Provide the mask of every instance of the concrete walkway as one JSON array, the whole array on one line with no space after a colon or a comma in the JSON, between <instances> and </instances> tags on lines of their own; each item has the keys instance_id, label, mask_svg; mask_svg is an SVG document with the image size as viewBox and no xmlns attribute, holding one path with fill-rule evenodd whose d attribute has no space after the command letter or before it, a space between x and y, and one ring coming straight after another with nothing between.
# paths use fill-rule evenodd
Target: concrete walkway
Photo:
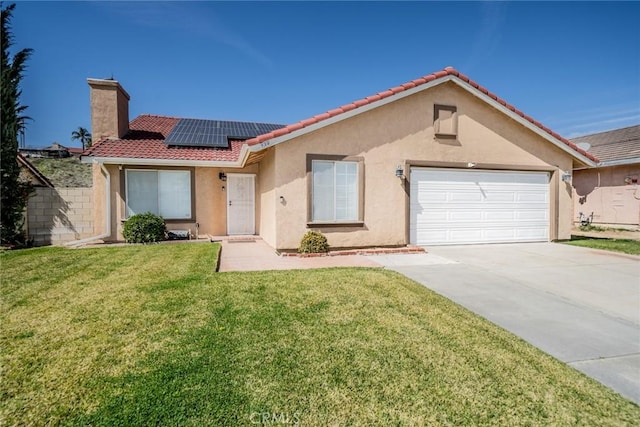
<instances>
[{"instance_id":1,"label":"concrete walkway","mask_svg":"<svg viewBox=\"0 0 640 427\"><path fill-rule=\"evenodd\" d=\"M407 258L403 255L371 256L370 258L413 279L517 335L546 352L608 386L628 398L640 404L640 257L551 243L531 243L500 245L430 247L427 254Z\"/></svg>"},{"instance_id":2,"label":"concrete walkway","mask_svg":"<svg viewBox=\"0 0 640 427\"><path fill-rule=\"evenodd\" d=\"M307 258L289 257L280 257L275 250L258 237L253 238L227 239L221 239L222 248L219 272L242 271L280 270L321 268L332 267L380 267L380 265L366 256L357 255L332 256Z\"/></svg>"}]
</instances>

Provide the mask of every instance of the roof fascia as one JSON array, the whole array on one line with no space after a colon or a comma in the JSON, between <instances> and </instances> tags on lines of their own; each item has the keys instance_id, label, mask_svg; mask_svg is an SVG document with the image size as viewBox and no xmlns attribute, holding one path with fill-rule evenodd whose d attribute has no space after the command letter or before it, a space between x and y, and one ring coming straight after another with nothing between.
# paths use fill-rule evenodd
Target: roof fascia
<instances>
[{"instance_id":1,"label":"roof fascia","mask_svg":"<svg viewBox=\"0 0 640 427\"><path fill-rule=\"evenodd\" d=\"M107 157L102 157L84 156L80 159L82 163L97 163L121 165L141 165L164 166L177 166L200 167L213 167L236 168L242 168L244 163L241 155L240 159L234 162L226 161L191 160L160 159L146 158L129 158Z\"/></svg>"},{"instance_id":2,"label":"roof fascia","mask_svg":"<svg viewBox=\"0 0 640 427\"><path fill-rule=\"evenodd\" d=\"M626 165L631 164L640 163L640 157L634 157L636 158L622 159L618 160L604 161L597 164L597 167L605 167L622 165Z\"/></svg>"},{"instance_id":3,"label":"roof fascia","mask_svg":"<svg viewBox=\"0 0 640 427\"><path fill-rule=\"evenodd\" d=\"M270 139L261 143L249 147L249 151L253 152L262 151L262 150L289 140L312 132L327 126L350 118L398 100L441 84L456 78L454 75L448 75L440 78L403 91L377 101L362 106L327 119L321 121L284 135Z\"/></svg>"}]
</instances>

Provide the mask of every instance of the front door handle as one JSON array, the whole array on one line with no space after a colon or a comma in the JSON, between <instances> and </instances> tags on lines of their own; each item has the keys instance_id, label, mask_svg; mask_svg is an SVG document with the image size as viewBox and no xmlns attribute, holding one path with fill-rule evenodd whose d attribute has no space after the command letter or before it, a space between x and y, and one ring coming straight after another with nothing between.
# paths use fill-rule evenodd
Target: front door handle
<instances>
[{"instance_id":1,"label":"front door handle","mask_svg":"<svg viewBox=\"0 0 640 427\"><path fill-rule=\"evenodd\" d=\"M230 206L232 206L232 201L229 201L228 204Z\"/></svg>"}]
</instances>

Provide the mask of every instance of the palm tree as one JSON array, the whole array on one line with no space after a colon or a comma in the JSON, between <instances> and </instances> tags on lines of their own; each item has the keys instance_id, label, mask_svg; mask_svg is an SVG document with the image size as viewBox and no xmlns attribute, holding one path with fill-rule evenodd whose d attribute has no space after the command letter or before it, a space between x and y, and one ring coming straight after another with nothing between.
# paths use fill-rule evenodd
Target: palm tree
<instances>
[{"instance_id":1,"label":"palm tree","mask_svg":"<svg viewBox=\"0 0 640 427\"><path fill-rule=\"evenodd\" d=\"M81 141L83 150L85 150L90 147L92 143L91 134L88 130L82 127L79 127L78 130L72 132L72 140L79 140Z\"/></svg>"},{"instance_id":2,"label":"palm tree","mask_svg":"<svg viewBox=\"0 0 640 427\"><path fill-rule=\"evenodd\" d=\"M20 148L25 148L26 129L27 121L34 121L31 117L24 115L20 115L25 109L26 111L27 106L20 106L16 108L16 114L18 114L16 125L18 130L16 130L18 138Z\"/></svg>"}]
</instances>

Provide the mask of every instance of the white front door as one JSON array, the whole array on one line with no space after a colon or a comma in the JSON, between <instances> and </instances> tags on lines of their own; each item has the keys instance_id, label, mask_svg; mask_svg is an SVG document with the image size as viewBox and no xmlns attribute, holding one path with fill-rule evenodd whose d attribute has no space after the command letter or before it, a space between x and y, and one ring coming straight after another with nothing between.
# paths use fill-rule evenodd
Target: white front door
<instances>
[{"instance_id":1,"label":"white front door","mask_svg":"<svg viewBox=\"0 0 640 427\"><path fill-rule=\"evenodd\" d=\"M249 174L233 174L229 173L227 176L227 235L251 235L255 234L255 175Z\"/></svg>"}]
</instances>

